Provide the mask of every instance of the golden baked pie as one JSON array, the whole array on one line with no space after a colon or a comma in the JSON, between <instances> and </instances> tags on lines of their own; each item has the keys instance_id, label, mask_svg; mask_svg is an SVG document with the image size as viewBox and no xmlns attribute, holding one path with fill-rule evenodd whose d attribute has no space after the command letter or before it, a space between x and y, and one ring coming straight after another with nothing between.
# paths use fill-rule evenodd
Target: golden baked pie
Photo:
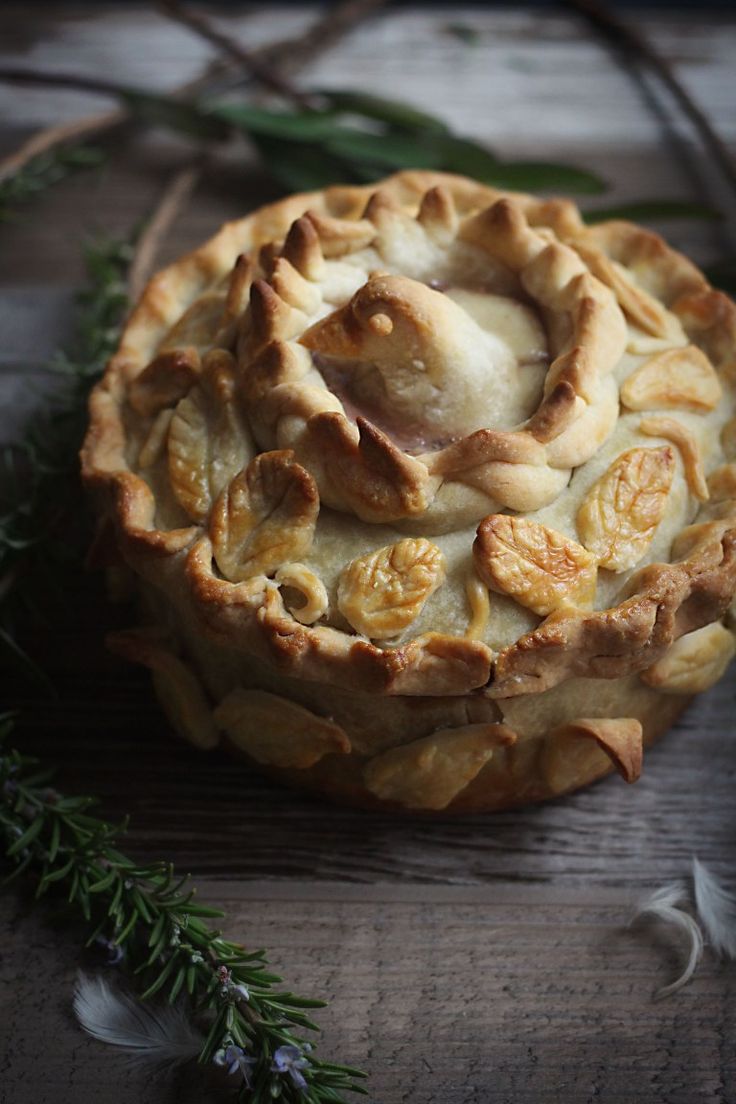
<instances>
[{"instance_id":1,"label":"golden baked pie","mask_svg":"<svg viewBox=\"0 0 736 1104\"><path fill-rule=\"evenodd\" d=\"M485 810L560 794L616 768L630 782L641 769L642 747L667 728L692 697L721 677L736 648L727 613L736 588L736 309L691 263L650 232L618 220L587 228L573 203L496 191L456 176L413 170L368 187L339 187L289 198L224 227L213 239L152 279L93 398L82 466L102 519L100 541L135 574L146 627L113 638L117 651L149 666L171 724L196 745L210 749L222 741L286 781L351 802L406 810Z\"/></svg>"}]
</instances>

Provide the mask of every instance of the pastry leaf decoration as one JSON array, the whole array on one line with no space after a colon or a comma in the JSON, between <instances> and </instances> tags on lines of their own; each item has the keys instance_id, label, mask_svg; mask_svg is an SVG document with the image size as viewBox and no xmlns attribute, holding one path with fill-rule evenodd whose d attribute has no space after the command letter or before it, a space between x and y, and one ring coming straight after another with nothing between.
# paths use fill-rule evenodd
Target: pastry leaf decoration
<instances>
[{"instance_id":1,"label":"pastry leaf decoration","mask_svg":"<svg viewBox=\"0 0 736 1104\"><path fill-rule=\"evenodd\" d=\"M595 593L597 571L595 558L579 544L555 530L520 516L498 514L489 516L480 523L473 551L476 568L480 576L489 587L513 598L522 605L541 616L545 616L564 606L589 606Z\"/></svg>"},{"instance_id":2,"label":"pastry leaf decoration","mask_svg":"<svg viewBox=\"0 0 736 1104\"><path fill-rule=\"evenodd\" d=\"M666 350L643 363L626 379L621 388L621 401L629 410L644 410L657 408L687 410L701 414L711 411L718 405L722 395L722 388L715 370L706 356L697 346L691 345L680 348Z\"/></svg>"},{"instance_id":3,"label":"pastry leaf decoration","mask_svg":"<svg viewBox=\"0 0 736 1104\"><path fill-rule=\"evenodd\" d=\"M168 433L168 462L170 483L177 500L192 520L202 522L209 514L212 504L224 487L249 457L245 454L247 437L234 398L234 382L230 355L222 350L214 350L206 360L201 384L197 384L176 406Z\"/></svg>"},{"instance_id":4,"label":"pastry leaf decoration","mask_svg":"<svg viewBox=\"0 0 736 1104\"><path fill-rule=\"evenodd\" d=\"M311 546L319 510L319 499L316 486L310 474L293 460L293 454L288 450L263 453L254 458L245 470L234 478L215 504L210 524L215 559L224 576L235 583L256 575L272 575L283 563L301 558Z\"/></svg>"},{"instance_id":5,"label":"pastry leaf decoration","mask_svg":"<svg viewBox=\"0 0 736 1104\"><path fill-rule=\"evenodd\" d=\"M445 579L445 558L438 547L424 538L402 540L351 561L342 572L338 588L338 605L341 612L355 629L372 639L387 639L400 633L414 621L430 596Z\"/></svg>"},{"instance_id":6,"label":"pastry leaf decoration","mask_svg":"<svg viewBox=\"0 0 736 1104\"><path fill-rule=\"evenodd\" d=\"M620 455L588 493L577 515L578 531L586 548L597 557L600 566L618 572L635 566L644 555L664 514L675 469L674 452L668 445L660 448L634 448Z\"/></svg>"}]
</instances>

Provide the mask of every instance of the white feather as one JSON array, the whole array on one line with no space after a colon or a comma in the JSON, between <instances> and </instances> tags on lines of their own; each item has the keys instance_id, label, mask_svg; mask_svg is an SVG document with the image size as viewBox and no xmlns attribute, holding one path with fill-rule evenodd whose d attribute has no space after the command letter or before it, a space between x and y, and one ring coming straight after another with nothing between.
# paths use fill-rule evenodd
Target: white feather
<instances>
[{"instance_id":1,"label":"white feather","mask_svg":"<svg viewBox=\"0 0 736 1104\"><path fill-rule=\"evenodd\" d=\"M693 974L703 951L703 936L696 921L682 906L687 905L689 900L687 888L683 882L675 882L656 890L639 904L632 922L642 919L650 919L661 922L677 931L685 939L687 948L687 960L681 973L672 983L658 990L655 994L655 999L661 999L674 993L687 983Z\"/></svg>"},{"instance_id":2,"label":"white feather","mask_svg":"<svg viewBox=\"0 0 736 1104\"><path fill-rule=\"evenodd\" d=\"M77 978L73 1005L74 1011L82 1027L95 1038L103 1042L127 1049L135 1059L160 1067L186 1062L196 1057L204 1042L203 1038L188 1020L180 1007L149 1006L110 984L101 975L87 976L80 973Z\"/></svg>"},{"instance_id":3,"label":"white feather","mask_svg":"<svg viewBox=\"0 0 736 1104\"><path fill-rule=\"evenodd\" d=\"M716 878L697 858L693 858L692 869L694 895L698 916L704 929L709 943L715 952L725 958L732 959L736 958L736 897L724 889Z\"/></svg>"}]
</instances>

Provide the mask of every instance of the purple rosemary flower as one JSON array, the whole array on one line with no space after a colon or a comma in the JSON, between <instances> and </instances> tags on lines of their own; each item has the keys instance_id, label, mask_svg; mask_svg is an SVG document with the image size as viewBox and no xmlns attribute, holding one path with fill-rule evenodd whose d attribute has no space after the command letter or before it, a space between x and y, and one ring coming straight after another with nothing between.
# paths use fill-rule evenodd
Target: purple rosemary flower
<instances>
[{"instance_id":1,"label":"purple rosemary flower","mask_svg":"<svg viewBox=\"0 0 736 1104\"><path fill-rule=\"evenodd\" d=\"M284 1074L288 1073L296 1087L302 1091L307 1089L307 1082L300 1071L309 1066L309 1061L304 1056L299 1047L291 1045L284 1045L275 1050L273 1063L271 1067L272 1072Z\"/></svg>"},{"instance_id":2,"label":"purple rosemary flower","mask_svg":"<svg viewBox=\"0 0 736 1104\"><path fill-rule=\"evenodd\" d=\"M219 1050L212 1060L218 1065L226 1068L229 1076L240 1072L247 1087L251 1087L250 1067L256 1064L256 1059L247 1055L242 1048L232 1043L224 1049Z\"/></svg>"},{"instance_id":3,"label":"purple rosemary flower","mask_svg":"<svg viewBox=\"0 0 736 1104\"><path fill-rule=\"evenodd\" d=\"M250 998L249 990L247 986L241 983L242 984L236 984L232 986L232 992L236 995L237 999L247 1003Z\"/></svg>"},{"instance_id":4,"label":"purple rosemary flower","mask_svg":"<svg viewBox=\"0 0 736 1104\"><path fill-rule=\"evenodd\" d=\"M106 964L112 966L119 965L123 959L125 954L124 949L120 944L101 935L95 937L95 943L99 945L106 953Z\"/></svg>"}]
</instances>

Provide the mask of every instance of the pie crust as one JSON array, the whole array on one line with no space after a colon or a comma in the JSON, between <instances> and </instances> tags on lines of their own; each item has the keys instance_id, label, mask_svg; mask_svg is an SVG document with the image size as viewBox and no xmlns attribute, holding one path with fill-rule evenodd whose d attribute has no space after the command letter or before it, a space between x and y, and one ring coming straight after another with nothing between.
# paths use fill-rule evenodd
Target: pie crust
<instances>
[{"instance_id":1,"label":"pie crust","mask_svg":"<svg viewBox=\"0 0 736 1104\"><path fill-rule=\"evenodd\" d=\"M151 668L160 698L174 727L201 748L225 743L282 780L357 804L433 812L487 810L568 792L615 768L629 782L641 771L642 748L667 728L692 697L721 677L735 649L728 609L736 590L736 307L687 260L649 231L619 220L587 227L572 202L497 191L461 177L409 170L370 187L340 186L283 200L234 223L151 280L93 397L81 465L101 518L95 560L133 572L145 626L110 639L114 650Z\"/></svg>"}]
</instances>

